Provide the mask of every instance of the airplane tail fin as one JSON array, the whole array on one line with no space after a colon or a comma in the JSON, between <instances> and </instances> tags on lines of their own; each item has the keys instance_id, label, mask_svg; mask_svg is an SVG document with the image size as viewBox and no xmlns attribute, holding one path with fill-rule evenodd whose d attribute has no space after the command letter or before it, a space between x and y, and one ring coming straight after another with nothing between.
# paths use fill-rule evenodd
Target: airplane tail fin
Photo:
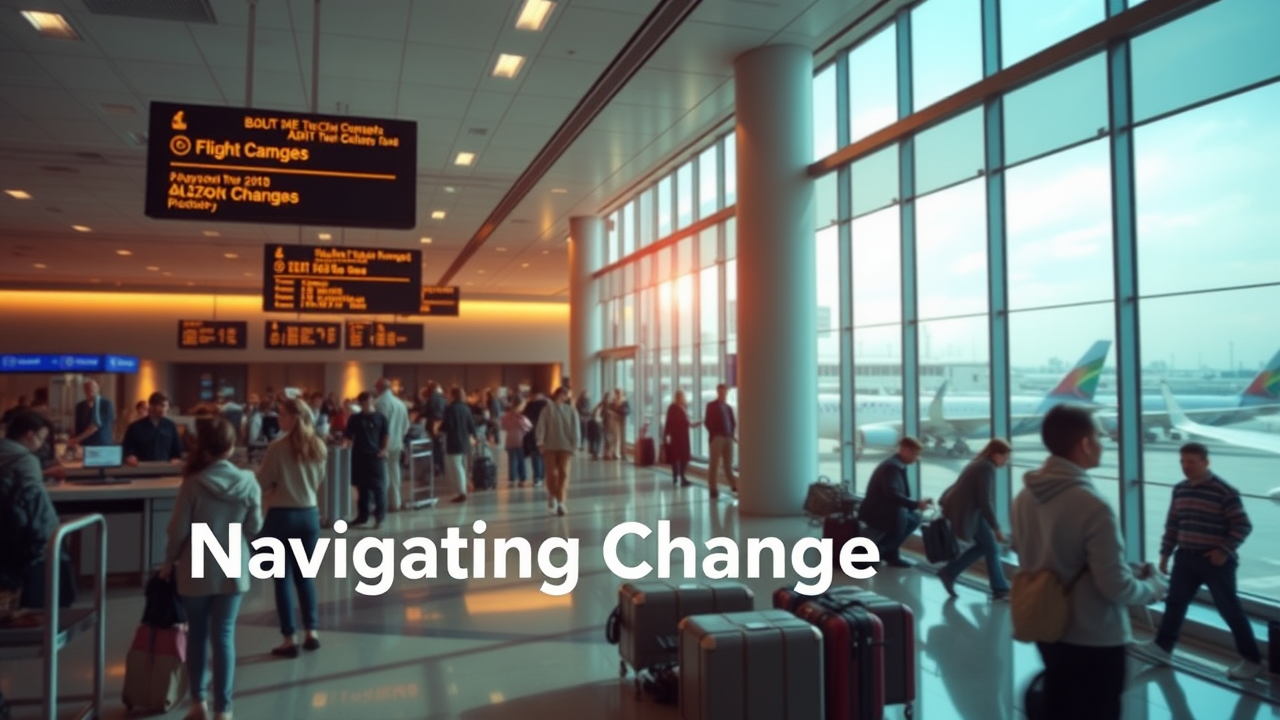
<instances>
[{"instance_id":1,"label":"airplane tail fin","mask_svg":"<svg viewBox=\"0 0 1280 720\"><path fill-rule=\"evenodd\" d=\"M1102 370L1105 364L1111 344L1111 340L1098 340L1090 348L1052 391L1045 397L1044 410L1062 402L1092 403L1098 386Z\"/></svg>"},{"instance_id":2,"label":"airplane tail fin","mask_svg":"<svg viewBox=\"0 0 1280 720\"><path fill-rule=\"evenodd\" d=\"M1278 351L1256 376L1251 383L1241 394L1241 405L1262 404L1275 403L1280 400L1280 351Z\"/></svg>"}]
</instances>

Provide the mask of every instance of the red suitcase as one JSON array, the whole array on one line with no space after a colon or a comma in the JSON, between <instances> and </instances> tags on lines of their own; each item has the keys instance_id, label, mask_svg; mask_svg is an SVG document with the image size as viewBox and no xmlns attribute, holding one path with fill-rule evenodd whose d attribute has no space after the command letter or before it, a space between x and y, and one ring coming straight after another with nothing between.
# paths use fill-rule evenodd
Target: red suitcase
<instances>
[{"instance_id":1,"label":"red suitcase","mask_svg":"<svg viewBox=\"0 0 1280 720\"><path fill-rule=\"evenodd\" d=\"M823 635L824 658L825 720L882 720L884 713L884 638L882 622L858 603L832 602L829 598L820 596L802 604L794 611L797 617L817 627Z\"/></svg>"},{"instance_id":2,"label":"red suitcase","mask_svg":"<svg viewBox=\"0 0 1280 720\"><path fill-rule=\"evenodd\" d=\"M910 607L857 586L840 586L832 589L824 595L826 602L855 602L879 618L884 626L884 701L886 705L905 704L905 717L912 717L912 704L916 698L915 635L914 614ZM776 590L773 596L773 607L794 612L798 606L812 599L794 592L790 587Z\"/></svg>"}]
</instances>

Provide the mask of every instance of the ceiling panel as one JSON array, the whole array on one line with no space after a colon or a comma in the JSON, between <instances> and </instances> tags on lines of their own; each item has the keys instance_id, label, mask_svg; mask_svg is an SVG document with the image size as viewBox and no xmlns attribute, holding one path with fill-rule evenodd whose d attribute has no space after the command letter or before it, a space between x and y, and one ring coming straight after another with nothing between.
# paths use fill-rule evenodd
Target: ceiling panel
<instances>
[{"instance_id":1,"label":"ceiling panel","mask_svg":"<svg viewBox=\"0 0 1280 720\"><path fill-rule=\"evenodd\" d=\"M535 60L532 66L524 72L528 73L521 88L521 92L546 97L570 98L579 99L592 85L606 68L608 63L578 61L547 57L542 57Z\"/></svg>"},{"instance_id":2,"label":"ceiling panel","mask_svg":"<svg viewBox=\"0 0 1280 720\"><path fill-rule=\"evenodd\" d=\"M147 100L187 100L221 105L227 100L204 65L187 65L154 63L132 60L117 61L117 66L131 84Z\"/></svg>"},{"instance_id":3,"label":"ceiling panel","mask_svg":"<svg viewBox=\"0 0 1280 720\"><path fill-rule=\"evenodd\" d=\"M702 74L718 74L728 77L732 76L734 59L743 52L760 46L769 41L774 33L768 31L691 21L686 22L654 55L645 66L650 69L682 71L693 69Z\"/></svg>"},{"instance_id":4,"label":"ceiling panel","mask_svg":"<svg viewBox=\"0 0 1280 720\"><path fill-rule=\"evenodd\" d=\"M46 55L38 56L38 63L64 87L70 90L82 90L119 93L132 93L131 89L109 64L99 59L60 55Z\"/></svg>"},{"instance_id":5,"label":"ceiling panel","mask_svg":"<svg viewBox=\"0 0 1280 720\"><path fill-rule=\"evenodd\" d=\"M560 11L552 32L543 48L543 55L606 64L611 62L635 31L638 19L633 15L569 5Z\"/></svg>"},{"instance_id":6,"label":"ceiling panel","mask_svg":"<svg viewBox=\"0 0 1280 720\"><path fill-rule=\"evenodd\" d=\"M834 28L841 28L856 20L873 4L875 0L858 0L854 2L847 0L817 0L805 12L784 28L784 32L802 36L810 40L809 47L815 47L814 40L825 40Z\"/></svg>"},{"instance_id":7,"label":"ceiling panel","mask_svg":"<svg viewBox=\"0 0 1280 720\"><path fill-rule=\"evenodd\" d=\"M337 78L324 79L320 84L318 109L320 113L341 114L375 117L388 117L393 113L399 88L396 82ZM340 102L342 110L335 109Z\"/></svg>"},{"instance_id":8,"label":"ceiling panel","mask_svg":"<svg viewBox=\"0 0 1280 720\"><path fill-rule=\"evenodd\" d=\"M721 76L645 68L638 72L614 101L686 109L695 107L708 95L725 83L731 83L731 79Z\"/></svg>"},{"instance_id":9,"label":"ceiling panel","mask_svg":"<svg viewBox=\"0 0 1280 720\"><path fill-rule=\"evenodd\" d=\"M238 67L243 71L247 62L247 28L215 25L193 25L191 30L204 61L211 66ZM299 57L292 32L258 27L255 32L254 63L256 71L297 72L299 67Z\"/></svg>"},{"instance_id":10,"label":"ceiling panel","mask_svg":"<svg viewBox=\"0 0 1280 720\"><path fill-rule=\"evenodd\" d=\"M0 98L2 98L24 116L35 119L81 119L88 109L70 93L56 86L24 86L2 85L0 89Z\"/></svg>"},{"instance_id":11,"label":"ceiling panel","mask_svg":"<svg viewBox=\"0 0 1280 720\"><path fill-rule=\"evenodd\" d=\"M364 38L325 34L320 37L320 64L322 81L327 77L346 78L387 82L399 82L404 48L402 43ZM311 62L309 53L306 62Z\"/></svg>"},{"instance_id":12,"label":"ceiling panel","mask_svg":"<svg viewBox=\"0 0 1280 720\"><path fill-rule=\"evenodd\" d=\"M122 138L115 132L101 122L80 120L43 120L40 125L51 137L65 145L74 147L80 144L91 146L104 146L112 148L121 148L126 146Z\"/></svg>"},{"instance_id":13,"label":"ceiling panel","mask_svg":"<svg viewBox=\"0 0 1280 720\"><path fill-rule=\"evenodd\" d=\"M491 50L487 49L482 50L431 45L414 42L406 44L402 82L410 84L473 89L487 71Z\"/></svg>"},{"instance_id":14,"label":"ceiling panel","mask_svg":"<svg viewBox=\"0 0 1280 720\"><path fill-rule=\"evenodd\" d=\"M573 107L560 98L548 97L520 94L513 99L510 106L509 113L513 119L518 119L522 124L539 125L545 125L551 127L559 127L569 115Z\"/></svg>"},{"instance_id":15,"label":"ceiling panel","mask_svg":"<svg viewBox=\"0 0 1280 720\"><path fill-rule=\"evenodd\" d=\"M198 47L184 23L89 14L85 12L82 16L82 26L107 56L115 59L138 60L160 63L198 64L203 62ZM146 42L139 42L139 36L146 37Z\"/></svg>"},{"instance_id":16,"label":"ceiling panel","mask_svg":"<svg viewBox=\"0 0 1280 720\"><path fill-rule=\"evenodd\" d=\"M465 117L474 92L472 88L460 88L418 85L405 83L400 86L398 112L401 117L417 118L421 121L427 119L460 119Z\"/></svg>"},{"instance_id":17,"label":"ceiling panel","mask_svg":"<svg viewBox=\"0 0 1280 720\"><path fill-rule=\"evenodd\" d=\"M758 0L720 0L716 2L701 2L689 19L696 22L768 31L775 31L786 26L813 4L814 0L792 0L788 2L773 2Z\"/></svg>"},{"instance_id":18,"label":"ceiling panel","mask_svg":"<svg viewBox=\"0 0 1280 720\"><path fill-rule=\"evenodd\" d=\"M414 4L408 25L408 37L413 39L415 44L445 48L465 48L484 51L486 56L494 48L500 33L511 15L513 3L507 0L468 0L464 2L454 0L443 2L419 2Z\"/></svg>"},{"instance_id":19,"label":"ceiling panel","mask_svg":"<svg viewBox=\"0 0 1280 720\"><path fill-rule=\"evenodd\" d=\"M321 3L321 29L324 34L337 34L356 37L394 40L399 41L405 39L409 24L411 0L377 0L376 11L372 10L373 6L363 3ZM311 16L312 0L294 0L295 16L307 18L307 28L311 28Z\"/></svg>"},{"instance_id":20,"label":"ceiling panel","mask_svg":"<svg viewBox=\"0 0 1280 720\"><path fill-rule=\"evenodd\" d=\"M53 79L47 71L26 52L15 50L0 50L0 84L41 86L49 84Z\"/></svg>"},{"instance_id":21,"label":"ceiling panel","mask_svg":"<svg viewBox=\"0 0 1280 720\"><path fill-rule=\"evenodd\" d=\"M474 127L482 127L492 132L493 126L505 116L507 115L514 97L510 94L481 91L476 91L473 96L467 109L464 123L468 129Z\"/></svg>"},{"instance_id":22,"label":"ceiling panel","mask_svg":"<svg viewBox=\"0 0 1280 720\"><path fill-rule=\"evenodd\" d=\"M300 111L306 111L309 106L307 97L300 77L295 73L280 73L259 71L254 74L254 88L253 107ZM211 70L225 96L235 104L242 104L245 96L246 73L244 67L213 67Z\"/></svg>"}]
</instances>

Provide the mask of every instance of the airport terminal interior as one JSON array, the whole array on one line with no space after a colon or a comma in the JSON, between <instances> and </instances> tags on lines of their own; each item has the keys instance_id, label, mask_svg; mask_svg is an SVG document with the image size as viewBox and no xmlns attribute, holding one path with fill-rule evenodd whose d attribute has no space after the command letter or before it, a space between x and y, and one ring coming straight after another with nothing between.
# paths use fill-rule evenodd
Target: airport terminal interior
<instances>
[{"instance_id":1,"label":"airport terminal interior","mask_svg":"<svg viewBox=\"0 0 1280 720\"><path fill-rule=\"evenodd\" d=\"M605 631L632 582L737 582L749 588L755 611L772 609L778 588L860 586L910 610L900 665L884 669L889 719L1036 720L1033 681L1044 667L1035 645L1013 640L1012 604L991 595L985 561L976 563L949 594L919 532L902 546L910 568L874 562L871 577L852 577L805 502L813 482L843 483L857 498L906 437L924 446L905 474L911 498L938 500L994 436L1013 448L995 475L994 512L1004 530L1026 474L1046 461L1041 420L1057 405L1089 407L1101 433L1102 460L1088 473L1117 520L1125 563L1158 563L1188 441L1205 446L1212 471L1236 491L1253 528L1232 559L1237 595L1263 655L1256 678L1229 675L1241 658L1207 588L1196 595L1171 662L1128 651L1121 705L1126 720L1260 720L1280 713L1280 378L1280 252L1275 251L1280 158L1280 2L1261 0L0 0L0 407L6 424L35 412L52 426L42 454L43 490L67 534L35 581L0 594L0 720L193 715L183 670L150 683L171 692L159 708L130 695L143 661L147 580L164 567L174 518L191 486L177 457L221 416L235 429L234 465L260 473L288 402L309 403L329 449L314 512L328 556L316 572L318 648L282 654L274 583L252 578L235 623L233 716L242 720L559 718L801 720L834 717L832 683L789 659L718 685L688 669L690 624L659 637L661 662L634 668ZM506 415L563 387L583 413L561 501L508 465ZM343 441L366 391L406 408L385 521L358 510L359 464ZM433 437L432 386L473 404L477 442L460 451ZM128 427L172 419L179 452L140 458ZM685 483L669 461L682 452L668 437L677 394L691 419ZM1166 606L1131 607L1133 642L1151 641ZM73 606L17 608L34 586L56 581ZM809 680L821 710L766 710ZM409 546L432 548L433 576L409 573ZM733 442L711 436L725 421L717 393L737 412ZM749 539L778 538L782 552L751 561ZM1018 573L1017 536L999 546L1003 573ZM524 538L519 570L495 546ZM689 539L689 551L665 552L665 536ZM728 544L738 559L710 562Z\"/></svg>"}]
</instances>

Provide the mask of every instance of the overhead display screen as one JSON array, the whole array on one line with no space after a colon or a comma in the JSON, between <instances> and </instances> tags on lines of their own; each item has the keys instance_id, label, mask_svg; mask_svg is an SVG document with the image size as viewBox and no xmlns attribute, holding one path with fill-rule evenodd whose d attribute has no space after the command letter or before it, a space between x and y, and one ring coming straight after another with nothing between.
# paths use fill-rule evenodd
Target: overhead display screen
<instances>
[{"instance_id":1,"label":"overhead display screen","mask_svg":"<svg viewBox=\"0 0 1280 720\"><path fill-rule=\"evenodd\" d=\"M424 333L422 324L352 321L347 323L346 342L346 350L424 350Z\"/></svg>"},{"instance_id":2,"label":"overhead display screen","mask_svg":"<svg viewBox=\"0 0 1280 720\"><path fill-rule=\"evenodd\" d=\"M418 313L421 303L421 251L297 245L266 245L264 255L263 307L266 312L411 315Z\"/></svg>"},{"instance_id":3,"label":"overhead display screen","mask_svg":"<svg viewBox=\"0 0 1280 720\"><path fill-rule=\"evenodd\" d=\"M266 325L265 340L265 349L304 349L335 350L341 348L341 324L334 322L298 322L268 321Z\"/></svg>"},{"instance_id":4,"label":"overhead display screen","mask_svg":"<svg viewBox=\"0 0 1280 720\"><path fill-rule=\"evenodd\" d=\"M149 218L408 229L416 226L416 123L409 121L305 114L268 110L153 102L150 109L145 213Z\"/></svg>"},{"instance_id":5,"label":"overhead display screen","mask_svg":"<svg viewBox=\"0 0 1280 720\"><path fill-rule=\"evenodd\" d=\"M242 349L246 348L247 328L247 321L242 321L178 320L178 349Z\"/></svg>"},{"instance_id":6,"label":"overhead display screen","mask_svg":"<svg viewBox=\"0 0 1280 720\"><path fill-rule=\"evenodd\" d=\"M456 286L439 287L435 286L423 286L422 291L422 298L420 314L428 316L454 317L459 316L460 288Z\"/></svg>"},{"instance_id":7,"label":"overhead display screen","mask_svg":"<svg viewBox=\"0 0 1280 720\"><path fill-rule=\"evenodd\" d=\"M0 354L0 372L13 373L30 372L34 373L49 372L100 372L104 366L104 359L102 355L64 354Z\"/></svg>"}]
</instances>

